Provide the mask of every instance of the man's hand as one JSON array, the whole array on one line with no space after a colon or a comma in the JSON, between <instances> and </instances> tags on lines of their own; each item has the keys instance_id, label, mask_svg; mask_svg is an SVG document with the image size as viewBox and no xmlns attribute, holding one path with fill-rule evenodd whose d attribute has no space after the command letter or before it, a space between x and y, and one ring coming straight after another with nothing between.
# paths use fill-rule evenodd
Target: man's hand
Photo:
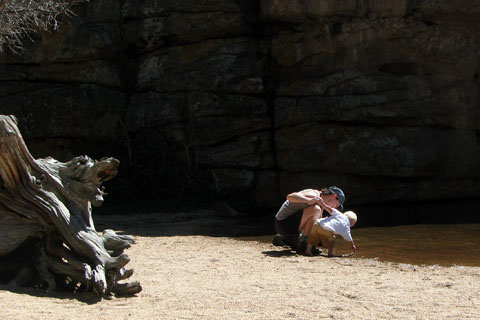
<instances>
[{"instance_id":1,"label":"man's hand","mask_svg":"<svg viewBox=\"0 0 480 320\"><path fill-rule=\"evenodd\" d=\"M319 198L321 197L316 196L315 197L308 201L307 203L310 207L311 206L318 204L321 200L323 203L323 199Z\"/></svg>"},{"instance_id":2,"label":"man's hand","mask_svg":"<svg viewBox=\"0 0 480 320\"><path fill-rule=\"evenodd\" d=\"M316 197L316 203L320 206L322 207L325 206L325 202L323 198L321 197Z\"/></svg>"}]
</instances>

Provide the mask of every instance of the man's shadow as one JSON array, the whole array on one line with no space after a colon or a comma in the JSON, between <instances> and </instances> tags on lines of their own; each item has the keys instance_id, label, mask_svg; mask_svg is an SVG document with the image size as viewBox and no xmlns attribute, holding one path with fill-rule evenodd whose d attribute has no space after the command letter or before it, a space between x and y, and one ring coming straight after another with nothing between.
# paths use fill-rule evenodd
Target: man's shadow
<instances>
[{"instance_id":1,"label":"man's shadow","mask_svg":"<svg viewBox=\"0 0 480 320\"><path fill-rule=\"evenodd\" d=\"M267 256L272 257L285 257L296 256L297 254L297 253L291 250L287 249L284 249L280 251L275 250L263 251L262 253Z\"/></svg>"}]
</instances>

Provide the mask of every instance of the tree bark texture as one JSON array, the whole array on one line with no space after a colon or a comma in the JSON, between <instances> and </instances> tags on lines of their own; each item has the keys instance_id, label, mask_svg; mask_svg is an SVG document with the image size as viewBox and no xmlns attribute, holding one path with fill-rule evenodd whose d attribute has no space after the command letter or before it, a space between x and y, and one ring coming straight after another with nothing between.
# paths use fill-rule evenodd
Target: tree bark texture
<instances>
[{"instance_id":1,"label":"tree bark texture","mask_svg":"<svg viewBox=\"0 0 480 320\"><path fill-rule=\"evenodd\" d=\"M135 294L141 291L139 282L125 283L118 282L131 276L134 271L124 268L130 259L123 251L135 242L131 236L118 235L112 230L105 230L101 235L96 231L92 217L92 206L99 206L104 202L103 182L111 179L116 175L119 161L114 158L104 158L98 161L93 160L86 156L77 157L66 163L60 162L52 158L34 159L28 150L17 126L16 117L0 115L0 283L18 286L28 285L44 286L49 290L62 289L74 291L93 291L100 296L113 293L123 295Z\"/></svg>"}]
</instances>

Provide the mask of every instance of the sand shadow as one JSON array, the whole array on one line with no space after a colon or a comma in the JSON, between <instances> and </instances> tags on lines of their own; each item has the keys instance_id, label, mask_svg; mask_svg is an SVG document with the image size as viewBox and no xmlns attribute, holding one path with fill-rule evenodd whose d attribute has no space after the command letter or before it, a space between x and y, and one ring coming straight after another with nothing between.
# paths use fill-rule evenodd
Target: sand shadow
<instances>
[{"instance_id":1,"label":"sand shadow","mask_svg":"<svg viewBox=\"0 0 480 320\"><path fill-rule=\"evenodd\" d=\"M294 252L290 250L286 249L279 251L276 250L264 251L261 253L263 254L270 257L287 257L294 256L298 255Z\"/></svg>"},{"instance_id":2,"label":"sand shadow","mask_svg":"<svg viewBox=\"0 0 480 320\"><path fill-rule=\"evenodd\" d=\"M262 234L274 234L272 224L265 222L263 218L253 217L249 215L229 216L222 216L213 210L204 209L185 212L166 213L162 212L148 213L138 213L127 215L116 214L106 215L98 215L94 216L94 221L97 231L102 231L106 229L113 229L119 234L123 234L135 236L157 237L160 236L182 236L199 235L219 237L235 237L250 236Z\"/></svg>"},{"instance_id":3,"label":"sand shadow","mask_svg":"<svg viewBox=\"0 0 480 320\"><path fill-rule=\"evenodd\" d=\"M7 285L0 285L0 290L7 291L18 294L30 295L31 296L43 298L50 298L62 300L76 300L85 304L92 305L102 301L104 299L110 299L106 296L102 297L97 296L92 292L80 292L76 293L60 291L56 291L50 292L40 288L26 287L19 287Z\"/></svg>"},{"instance_id":4,"label":"sand shadow","mask_svg":"<svg viewBox=\"0 0 480 320\"><path fill-rule=\"evenodd\" d=\"M139 296L137 295L127 295L105 294L104 296L100 296L96 295L93 291L89 292L79 292L57 291L47 291L46 289L37 287L21 287L3 284L0 284L0 291L7 291L18 294L23 295L27 295L42 298L49 298L61 300L76 300L82 303L89 305L93 305L103 301L104 300L111 300L115 298L134 298Z\"/></svg>"},{"instance_id":5,"label":"sand shadow","mask_svg":"<svg viewBox=\"0 0 480 320\"><path fill-rule=\"evenodd\" d=\"M262 254L266 255L266 256L279 258L280 257L302 256L304 256L310 258L316 257L329 258L345 258L354 256L354 253L352 253L337 255L329 256L325 253L319 253L312 255L314 256L309 256L301 253L297 253L288 249L283 249L285 250L276 251L278 250L263 251Z\"/></svg>"}]
</instances>

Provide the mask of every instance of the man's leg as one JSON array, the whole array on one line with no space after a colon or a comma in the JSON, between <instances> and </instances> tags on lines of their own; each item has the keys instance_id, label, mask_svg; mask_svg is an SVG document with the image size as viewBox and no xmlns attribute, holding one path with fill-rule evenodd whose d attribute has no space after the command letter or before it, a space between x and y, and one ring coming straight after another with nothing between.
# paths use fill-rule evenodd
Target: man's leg
<instances>
[{"instance_id":1,"label":"man's leg","mask_svg":"<svg viewBox=\"0 0 480 320\"><path fill-rule=\"evenodd\" d=\"M279 245L281 244L280 240L284 243L280 245L285 245L290 246L294 250L296 250L298 246L298 240L299 236L298 227L301 219L302 211L296 213L283 220L279 220L275 219L275 229L278 235L274 236L272 243L275 245Z\"/></svg>"},{"instance_id":2,"label":"man's leg","mask_svg":"<svg viewBox=\"0 0 480 320\"><path fill-rule=\"evenodd\" d=\"M298 240L297 247L296 249L297 253L303 253L306 251L307 247L307 240L308 236L303 234L300 234Z\"/></svg>"},{"instance_id":3,"label":"man's leg","mask_svg":"<svg viewBox=\"0 0 480 320\"><path fill-rule=\"evenodd\" d=\"M302 213L301 220L298 228L300 232L306 235L309 235L313 225L317 219L322 218L322 214L323 210L320 207L316 206L311 206L306 208L305 208Z\"/></svg>"},{"instance_id":4,"label":"man's leg","mask_svg":"<svg viewBox=\"0 0 480 320\"><path fill-rule=\"evenodd\" d=\"M281 221L280 221L275 218L274 221L274 225L276 233L277 232L274 236L272 240L272 244L276 246L284 246L285 244L283 241L284 237L282 234L283 230Z\"/></svg>"}]
</instances>

